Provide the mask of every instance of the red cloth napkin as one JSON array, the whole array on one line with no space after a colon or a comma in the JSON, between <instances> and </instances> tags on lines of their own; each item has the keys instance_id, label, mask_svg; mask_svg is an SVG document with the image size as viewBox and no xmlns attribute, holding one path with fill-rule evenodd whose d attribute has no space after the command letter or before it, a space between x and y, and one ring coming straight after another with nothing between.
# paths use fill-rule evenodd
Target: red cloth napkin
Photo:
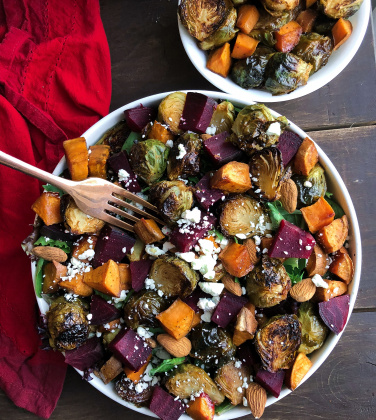
<instances>
[{"instance_id":1,"label":"red cloth napkin","mask_svg":"<svg viewBox=\"0 0 376 420\"><path fill-rule=\"evenodd\" d=\"M0 0L0 150L34 165L51 171L62 156L62 143L65 139L77 137L108 112L111 94L110 58L107 41L102 25L98 0ZM21 249L20 243L30 232L34 217L30 207L40 193L39 181L0 165L0 382L0 386L17 405L45 418L50 417L60 395L65 377L66 366L60 353L40 350L40 340L36 328L38 314L30 271L30 261Z\"/></svg>"}]
</instances>

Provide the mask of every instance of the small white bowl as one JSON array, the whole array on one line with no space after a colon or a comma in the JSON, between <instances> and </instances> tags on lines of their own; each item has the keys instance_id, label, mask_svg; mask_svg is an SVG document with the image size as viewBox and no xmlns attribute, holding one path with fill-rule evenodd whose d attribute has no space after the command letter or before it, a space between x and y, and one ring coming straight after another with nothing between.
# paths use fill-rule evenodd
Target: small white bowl
<instances>
[{"instance_id":1,"label":"small white bowl","mask_svg":"<svg viewBox=\"0 0 376 420\"><path fill-rule=\"evenodd\" d=\"M201 74L204 77L215 86L227 93L235 95L245 101L268 102L280 102L295 99L306 95L322 87L336 77L349 63L359 48L364 37L368 25L371 7L370 0L364 0L360 8L353 16L349 18L353 26L353 32L348 40L337 50L333 52L327 64L313 75L309 77L307 84L298 88L291 93L274 96L268 91L256 88L247 90L234 83L229 75L226 79L206 68L207 58L207 52L203 51L198 47L196 39L191 36L181 22L178 15L178 23L180 36L185 50L192 63Z\"/></svg>"},{"instance_id":2,"label":"small white bowl","mask_svg":"<svg viewBox=\"0 0 376 420\"><path fill-rule=\"evenodd\" d=\"M320 164L324 167L329 191L333 193L335 198L344 210L349 220L350 229L349 252L353 259L355 267L354 277L349 287L350 301L349 316L350 316L355 303L359 285L361 268L361 243L359 227L354 207L346 187L339 174L329 159L320 147L316 144L320 159ZM141 103L145 106L157 107L161 100L172 92L166 92L137 100L114 111L96 123L82 135L86 140L88 146L94 145L106 131L124 118L123 110L135 107ZM335 346L342 334L337 335L330 333L322 347L309 356L314 364L302 382L306 380L318 369L328 356ZM113 383L106 385L98 378L94 376L89 383L104 394L122 405L146 415L156 417L149 409L137 407L121 399L116 392ZM211 91L197 91L216 100L225 99L237 106L242 107L253 103L235 96ZM244 407L236 407L216 418L222 420L237 418L249 414L249 409ZM288 395L291 391L284 386L278 399L269 395L266 406L270 405ZM67 167L65 158L62 158L53 173L58 176ZM36 297L42 314L47 313L49 305L44 299ZM290 129L303 138L308 135L290 121ZM32 274L35 286L35 263L32 263ZM190 416L182 415L181 420L189 420ZM272 111L274 118L281 115Z\"/></svg>"}]
</instances>

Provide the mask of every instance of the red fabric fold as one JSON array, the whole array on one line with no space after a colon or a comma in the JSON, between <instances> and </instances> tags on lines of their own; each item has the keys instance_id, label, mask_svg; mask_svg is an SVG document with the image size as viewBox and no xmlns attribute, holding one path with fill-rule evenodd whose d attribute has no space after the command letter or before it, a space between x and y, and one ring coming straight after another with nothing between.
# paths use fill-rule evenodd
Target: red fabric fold
<instances>
[{"instance_id":1,"label":"red fabric fold","mask_svg":"<svg viewBox=\"0 0 376 420\"><path fill-rule=\"evenodd\" d=\"M0 0L0 150L51 172L63 154L62 142L66 139L77 137L108 112L111 94L111 70L108 46L101 20L98 0ZM55 407L61 392L65 376L66 366L60 353L40 350L40 340L36 328L38 315L30 271L30 261L23 253L19 243L30 233L34 216L30 207L40 193L40 184L32 178L5 167L0 166L0 367L0 386L17 405L45 418L49 417Z\"/></svg>"}]
</instances>

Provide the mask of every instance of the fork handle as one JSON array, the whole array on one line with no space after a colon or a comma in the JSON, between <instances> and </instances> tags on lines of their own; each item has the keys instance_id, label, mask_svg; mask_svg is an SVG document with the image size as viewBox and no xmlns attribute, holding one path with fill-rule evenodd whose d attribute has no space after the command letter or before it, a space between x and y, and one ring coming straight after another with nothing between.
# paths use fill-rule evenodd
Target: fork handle
<instances>
[{"instance_id":1,"label":"fork handle","mask_svg":"<svg viewBox=\"0 0 376 420\"><path fill-rule=\"evenodd\" d=\"M74 182L62 178L51 174L20 160L5 153L0 150L0 163L6 166L26 174L26 175L30 175L40 180L51 184L67 192L68 192L74 184Z\"/></svg>"}]
</instances>

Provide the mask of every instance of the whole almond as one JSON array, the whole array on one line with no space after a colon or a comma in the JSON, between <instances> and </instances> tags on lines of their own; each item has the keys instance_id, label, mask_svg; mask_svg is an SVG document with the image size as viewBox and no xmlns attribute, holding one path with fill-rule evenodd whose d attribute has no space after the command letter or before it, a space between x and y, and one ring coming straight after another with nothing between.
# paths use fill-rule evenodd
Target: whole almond
<instances>
[{"instance_id":1,"label":"whole almond","mask_svg":"<svg viewBox=\"0 0 376 420\"><path fill-rule=\"evenodd\" d=\"M65 262L67 259L67 255L63 250L56 247L44 246L38 246L33 248L33 254L38 257L44 259L48 261Z\"/></svg>"},{"instance_id":2,"label":"whole almond","mask_svg":"<svg viewBox=\"0 0 376 420\"><path fill-rule=\"evenodd\" d=\"M168 334L161 334L157 336L157 340L167 352L176 357L182 357L186 356L190 353L191 349L191 343L189 339L185 337L181 338L177 340Z\"/></svg>"},{"instance_id":3,"label":"whole almond","mask_svg":"<svg viewBox=\"0 0 376 420\"><path fill-rule=\"evenodd\" d=\"M251 262L254 266L260 260L260 256L259 258L257 254L257 249L255 241L251 238L248 238L244 243L244 244L246 247L250 257Z\"/></svg>"},{"instance_id":4,"label":"whole almond","mask_svg":"<svg viewBox=\"0 0 376 420\"><path fill-rule=\"evenodd\" d=\"M150 338L145 338L145 342L153 349L157 347L157 343L154 339Z\"/></svg>"},{"instance_id":5,"label":"whole almond","mask_svg":"<svg viewBox=\"0 0 376 420\"><path fill-rule=\"evenodd\" d=\"M230 292L237 296L241 296L242 294L242 289L240 283L236 283L230 275L227 274L221 278L222 283L223 283L225 288Z\"/></svg>"},{"instance_id":6,"label":"whole almond","mask_svg":"<svg viewBox=\"0 0 376 420\"><path fill-rule=\"evenodd\" d=\"M288 213L293 213L296 209L297 205L298 191L295 182L291 179L288 180L282 183L280 190L280 201L281 201L284 208Z\"/></svg>"},{"instance_id":7,"label":"whole almond","mask_svg":"<svg viewBox=\"0 0 376 420\"><path fill-rule=\"evenodd\" d=\"M298 302L304 302L310 300L314 295L316 291L316 285L312 282L311 278L307 278L297 283L291 288L290 293L291 297L297 301Z\"/></svg>"},{"instance_id":8,"label":"whole almond","mask_svg":"<svg viewBox=\"0 0 376 420\"><path fill-rule=\"evenodd\" d=\"M246 398L250 409L254 418L258 419L263 415L267 399L267 394L264 388L260 385L254 382L251 382L246 390Z\"/></svg>"}]
</instances>

